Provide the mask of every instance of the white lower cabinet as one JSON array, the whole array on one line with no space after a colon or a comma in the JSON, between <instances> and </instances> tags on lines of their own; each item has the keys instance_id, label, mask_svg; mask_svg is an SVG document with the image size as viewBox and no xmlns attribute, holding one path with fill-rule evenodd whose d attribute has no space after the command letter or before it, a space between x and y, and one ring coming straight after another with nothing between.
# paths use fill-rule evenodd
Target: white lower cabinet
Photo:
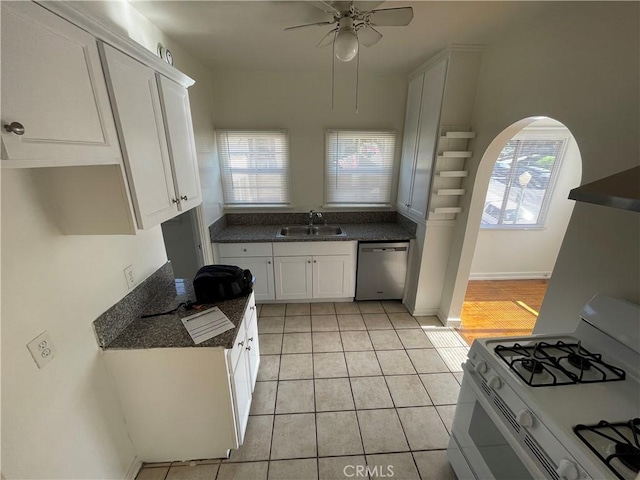
<instances>
[{"instance_id":1,"label":"white lower cabinet","mask_svg":"<svg viewBox=\"0 0 640 480\"><path fill-rule=\"evenodd\" d=\"M189 460L201 458L225 458L230 449L236 449L243 443L259 364L259 348L255 305L253 295L249 302L232 349L197 347L173 348L158 348L142 350L105 350L103 357L114 382L123 410L129 435L140 460L146 462Z\"/></svg>"},{"instance_id":2,"label":"white lower cabinet","mask_svg":"<svg viewBox=\"0 0 640 480\"><path fill-rule=\"evenodd\" d=\"M279 243L273 245L275 271L276 299L281 300L306 299L337 299L355 296L355 275L357 242L293 242L291 243Z\"/></svg>"},{"instance_id":3,"label":"white lower cabinet","mask_svg":"<svg viewBox=\"0 0 640 480\"><path fill-rule=\"evenodd\" d=\"M312 265L313 269L313 279L312 286L313 298L337 298L350 296L350 291L352 281L351 276L351 271L353 260L350 255L329 255L327 256L314 256Z\"/></svg>"},{"instance_id":4,"label":"white lower cabinet","mask_svg":"<svg viewBox=\"0 0 640 480\"><path fill-rule=\"evenodd\" d=\"M250 270L252 274L255 278L255 282L253 288L256 301L263 301L275 299L274 268L273 259L270 255L269 257L225 257L220 259L220 264L234 265Z\"/></svg>"},{"instance_id":5,"label":"white lower cabinet","mask_svg":"<svg viewBox=\"0 0 640 480\"><path fill-rule=\"evenodd\" d=\"M234 265L250 270L255 277L254 291L256 301L283 300L338 299L355 297L355 278L357 251L357 241L311 241L309 242L245 243L230 243L214 244L215 263Z\"/></svg>"},{"instance_id":6,"label":"white lower cabinet","mask_svg":"<svg viewBox=\"0 0 640 480\"><path fill-rule=\"evenodd\" d=\"M275 273L276 299L305 299L312 298L313 289L312 286L312 257L308 256L297 256L293 257L274 257Z\"/></svg>"},{"instance_id":7,"label":"white lower cabinet","mask_svg":"<svg viewBox=\"0 0 640 480\"><path fill-rule=\"evenodd\" d=\"M254 288L255 300L261 302L275 299L274 267L272 245L271 243L229 243L225 244L217 244L214 249L217 264L235 265L250 270L255 279Z\"/></svg>"}]
</instances>

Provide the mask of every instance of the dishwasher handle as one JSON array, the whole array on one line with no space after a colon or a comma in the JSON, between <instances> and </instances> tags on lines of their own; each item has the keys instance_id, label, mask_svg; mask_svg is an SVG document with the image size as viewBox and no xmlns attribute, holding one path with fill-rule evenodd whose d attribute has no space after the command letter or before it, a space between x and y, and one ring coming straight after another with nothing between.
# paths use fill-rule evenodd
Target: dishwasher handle
<instances>
[{"instance_id":1,"label":"dishwasher handle","mask_svg":"<svg viewBox=\"0 0 640 480\"><path fill-rule=\"evenodd\" d=\"M362 248L361 251L362 253L383 252L403 252L407 251L407 247L389 247L385 248Z\"/></svg>"}]
</instances>

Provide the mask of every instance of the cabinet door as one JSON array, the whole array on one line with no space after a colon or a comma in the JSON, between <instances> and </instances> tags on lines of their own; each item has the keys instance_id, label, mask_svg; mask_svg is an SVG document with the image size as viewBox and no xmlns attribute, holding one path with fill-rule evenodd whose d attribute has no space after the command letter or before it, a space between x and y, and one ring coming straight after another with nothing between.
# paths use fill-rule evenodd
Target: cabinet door
<instances>
[{"instance_id":1,"label":"cabinet door","mask_svg":"<svg viewBox=\"0 0 640 480\"><path fill-rule=\"evenodd\" d=\"M307 299L312 298L312 257L308 256L295 256L293 257L274 257L275 277L276 295L276 299Z\"/></svg>"},{"instance_id":2,"label":"cabinet door","mask_svg":"<svg viewBox=\"0 0 640 480\"><path fill-rule=\"evenodd\" d=\"M139 228L144 229L157 225L177 215L177 200L174 188L155 71L108 45L101 45L108 85L114 108L132 198Z\"/></svg>"},{"instance_id":3,"label":"cabinet door","mask_svg":"<svg viewBox=\"0 0 640 480\"><path fill-rule=\"evenodd\" d=\"M238 360L233 372L231 380L232 380L233 396L237 430L238 442L239 446L243 443L251 405L251 389L249 367L247 351L245 349Z\"/></svg>"},{"instance_id":4,"label":"cabinet door","mask_svg":"<svg viewBox=\"0 0 640 480\"><path fill-rule=\"evenodd\" d=\"M437 151L437 144L439 133L439 125L447 65L447 60L443 59L425 72L423 91L417 157L411 197L410 201L409 213L415 218L422 220L426 218L434 164Z\"/></svg>"},{"instance_id":5,"label":"cabinet door","mask_svg":"<svg viewBox=\"0 0 640 480\"><path fill-rule=\"evenodd\" d=\"M32 2L1 2L1 25L2 85L1 124L21 123L25 134L19 135L1 129L3 166L19 167L106 164L117 164L121 162L121 155L97 48L96 38Z\"/></svg>"},{"instance_id":6,"label":"cabinet door","mask_svg":"<svg viewBox=\"0 0 640 480\"><path fill-rule=\"evenodd\" d=\"M347 255L338 255L334 256L313 256L313 298L340 298L353 296L351 285L351 256Z\"/></svg>"},{"instance_id":7,"label":"cabinet door","mask_svg":"<svg viewBox=\"0 0 640 480\"><path fill-rule=\"evenodd\" d=\"M411 193L414 175L417 150L418 134L424 75L423 73L409 82L407 97L406 113L403 138L400 175L398 191L397 204L399 211L407 211L409 207L411 199Z\"/></svg>"},{"instance_id":8,"label":"cabinet door","mask_svg":"<svg viewBox=\"0 0 640 480\"><path fill-rule=\"evenodd\" d=\"M255 305L252 305L248 311L245 319L248 323L246 338L247 338L247 353L249 368L250 389L253 392L257 378L260 360L260 353L258 337L257 320L257 315Z\"/></svg>"},{"instance_id":9,"label":"cabinet door","mask_svg":"<svg viewBox=\"0 0 640 480\"><path fill-rule=\"evenodd\" d=\"M256 280L253 287L256 301L275 300L274 270L272 257L221 257L219 263L231 265L236 265L244 269L249 269L252 273Z\"/></svg>"},{"instance_id":10,"label":"cabinet door","mask_svg":"<svg viewBox=\"0 0 640 480\"><path fill-rule=\"evenodd\" d=\"M157 74L160 87L167 136L172 166L176 192L179 198L179 210L186 211L202 203L200 182L189 100L187 89L167 78Z\"/></svg>"}]
</instances>

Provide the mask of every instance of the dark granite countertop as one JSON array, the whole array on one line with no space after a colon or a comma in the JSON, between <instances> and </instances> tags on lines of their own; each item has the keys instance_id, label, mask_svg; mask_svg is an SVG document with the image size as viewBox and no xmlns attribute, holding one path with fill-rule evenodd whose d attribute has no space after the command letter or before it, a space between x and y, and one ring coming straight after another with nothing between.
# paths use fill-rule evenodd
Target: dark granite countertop
<instances>
[{"instance_id":1,"label":"dark granite countertop","mask_svg":"<svg viewBox=\"0 0 640 480\"><path fill-rule=\"evenodd\" d=\"M235 225L227 226L212 236L212 242L221 243L268 242L330 241L406 241L416 238L415 234L408 231L397 223L363 223L345 224L341 223L340 226L346 235L341 237L319 236L297 236L277 237L276 235L283 225Z\"/></svg>"},{"instance_id":2,"label":"dark granite countertop","mask_svg":"<svg viewBox=\"0 0 640 480\"><path fill-rule=\"evenodd\" d=\"M236 328L223 333L196 346L180 320L197 312L180 308L176 313L147 318L138 318L130 323L114 340L103 348L107 349L140 349L194 347L221 347L229 349L233 346L237 332L237 328L241 322L248 304L249 296L243 296L238 298L207 305L199 311L216 306L226 315ZM171 310L183 302L196 300L192 285L191 280L176 279L174 283L168 284L166 290L156 297L157 300L151 303L148 308L147 314Z\"/></svg>"}]
</instances>

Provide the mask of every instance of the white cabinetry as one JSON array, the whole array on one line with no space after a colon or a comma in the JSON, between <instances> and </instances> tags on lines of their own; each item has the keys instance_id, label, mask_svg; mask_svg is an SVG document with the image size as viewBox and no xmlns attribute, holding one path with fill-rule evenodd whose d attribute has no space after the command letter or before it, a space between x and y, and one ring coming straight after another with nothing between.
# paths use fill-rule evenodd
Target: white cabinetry
<instances>
[{"instance_id":1,"label":"white cabinetry","mask_svg":"<svg viewBox=\"0 0 640 480\"><path fill-rule=\"evenodd\" d=\"M189 100L187 89L175 82L163 76L157 74L160 89L167 139L169 143L169 150L172 166L175 190L178 196L178 207L180 211L186 211L200 204L202 199L196 151Z\"/></svg>"},{"instance_id":2,"label":"white cabinetry","mask_svg":"<svg viewBox=\"0 0 640 480\"><path fill-rule=\"evenodd\" d=\"M138 225L143 229L164 222L177 214L177 198L175 192L156 75L153 70L121 52L107 45L101 45L101 51L113 106L116 116L125 164Z\"/></svg>"},{"instance_id":3,"label":"white cabinetry","mask_svg":"<svg viewBox=\"0 0 640 480\"><path fill-rule=\"evenodd\" d=\"M240 243L238 244L218 244L218 263L238 266L244 269L249 269L255 278L255 282L253 288L256 301L260 301L275 300L274 268L272 247L272 243Z\"/></svg>"},{"instance_id":4,"label":"white cabinetry","mask_svg":"<svg viewBox=\"0 0 640 480\"><path fill-rule=\"evenodd\" d=\"M273 247L274 253L276 299L281 300L308 299L337 299L355 296L355 275L357 242L296 242L288 243L275 243Z\"/></svg>"},{"instance_id":5,"label":"white cabinetry","mask_svg":"<svg viewBox=\"0 0 640 480\"><path fill-rule=\"evenodd\" d=\"M274 257L275 273L276 298L285 300L294 299L308 299L313 297L313 290L312 283L313 279L312 256L294 256L290 257Z\"/></svg>"},{"instance_id":6,"label":"white cabinetry","mask_svg":"<svg viewBox=\"0 0 640 480\"><path fill-rule=\"evenodd\" d=\"M124 413L130 437L140 460L148 462L227 457L228 449L235 449L243 443L259 361L259 349L255 305L251 297L232 349L195 347L179 348L160 348L144 350L106 350L103 357L112 376Z\"/></svg>"},{"instance_id":7,"label":"white cabinetry","mask_svg":"<svg viewBox=\"0 0 640 480\"><path fill-rule=\"evenodd\" d=\"M119 133L138 226L142 229L157 225L201 203L199 178L187 92L184 87L159 75L152 69L108 45L101 45L106 75Z\"/></svg>"},{"instance_id":8,"label":"white cabinetry","mask_svg":"<svg viewBox=\"0 0 640 480\"><path fill-rule=\"evenodd\" d=\"M239 329L234 346L228 355L231 378L238 445L242 445L251 407L252 393L254 389L259 366L259 346L257 332L257 316L253 296L242 324Z\"/></svg>"},{"instance_id":9,"label":"white cabinetry","mask_svg":"<svg viewBox=\"0 0 640 480\"><path fill-rule=\"evenodd\" d=\"M442 58L427 67L426 71L420 73L410 80L408 92L400 178L397 209L414 220L424 223L426 218L439 128L440 115L447 68L448 58Z\"/></svg>"},{"instance_id":10,"label":"white cabinetry","mask_svg":"<svg viewBox=\"0 0 640 480\"><path fill-rule=\"evenodd\" d=\"M23 167L116 164L121 163L121 155L95 39L92 35L31 2L1 2L2 92L1 119L2 167ZM15 132L6 131L4 126L13 124ZM17 124L25 128L22 133Z\"/></svg>"},{"instance_id":11,"label":"white cabinetry","mask_svg":"<svg viewBox=\"0 0 640 480\"><path fill-rule=\"evenodd\" d=\"M45 2L41 5L26 2L2 2L2 114L0 126L2 168L57 167L37 170L34 175L45 202L52 205L59 229L66 234L135 234L137 229L150 228L202 202L192 123L186 87L194 81L166 64L142 47L107 30L89 17L74 10L73 2Z\"/></svg>"}]
</instances>

